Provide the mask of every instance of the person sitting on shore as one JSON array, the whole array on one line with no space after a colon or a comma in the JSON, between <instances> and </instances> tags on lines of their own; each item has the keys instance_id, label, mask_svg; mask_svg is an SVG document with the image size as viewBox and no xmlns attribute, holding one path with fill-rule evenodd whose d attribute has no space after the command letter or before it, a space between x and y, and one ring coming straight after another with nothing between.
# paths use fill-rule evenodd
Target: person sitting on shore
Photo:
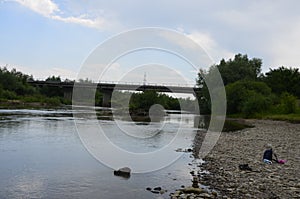
<instances>
[{"instance_id":1,"label":"person sitting on shore","mask_svg":"<svg viewBox=\"0 0 300 199\"><path fill-rule=\"evenodd\" d=\"M272 164L273 158L273 154L275 158L274 161L278 162L277 156L273 151L272 146L271 144L267 144L266 147L266 149L263 155L263 161L268 164Z\"/></svg>"}]
</instances>

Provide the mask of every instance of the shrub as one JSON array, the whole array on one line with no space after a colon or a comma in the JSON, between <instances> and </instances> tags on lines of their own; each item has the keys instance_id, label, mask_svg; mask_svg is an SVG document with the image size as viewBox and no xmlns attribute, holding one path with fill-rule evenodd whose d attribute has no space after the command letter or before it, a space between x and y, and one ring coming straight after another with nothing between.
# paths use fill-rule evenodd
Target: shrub
<instances>
[{"instance_id":1,"label":"shrub","mask_svg":"<svg viewBox=\"0 0 300 199\"><path fill-rule=\"evenodd\" d=\"M253 116L253 115L257 113L261 113L266 111L269 110L272 104L272 102L271 98L267 96L263 96L263 95L254 91L249 91L248 96L249 96L242 104L242 113L247 117Z\"/></svg>"},{"instance_id":2,"label":"shrub","mask_svg":"<svg viewBox=\"0 0 300 199\"><path fill-rule=\"evenodd\" d=\"M297 98L294 96L286 92L285 92L280 95L280 97L279 104L276 105L273 111L274 112L278 114L285 114L296 113L297 111Z\"/></svg>"},{"instance_id":3,"label":"shrub","mask_svg":"<svg viewBox=\"0 0 300 199\"><path fill-rule=\"evenodd\" d=\"M272 95L271 90L266 84L262 82L250 81L238 81L233 83L226 86L227 104L227 113L232 114L240 113L244 114L248 116L252 115L252 114L268 110L272 104Z\"/></svg>"},{"instance_id":4,"label":"shrub","mask_svg":"<svg viewBox=\"0 0 300 199\"><path fill-rule=\"evenodd\" d=\"M55 106L59 106L61 103L59 98L53 97L55 98L46 98L44 101L44 103L48 104L46 105Z\"/></svg>"}]
</instances>

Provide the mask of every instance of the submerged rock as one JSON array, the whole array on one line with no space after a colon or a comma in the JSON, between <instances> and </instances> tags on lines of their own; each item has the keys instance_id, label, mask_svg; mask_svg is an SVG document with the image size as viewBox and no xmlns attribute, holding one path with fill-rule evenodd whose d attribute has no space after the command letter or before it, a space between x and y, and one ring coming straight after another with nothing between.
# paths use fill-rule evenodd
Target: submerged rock
<instances>
[{"instance_id":1,"label":"submerged rock","mask_svg":"<svg viewBox=\"0 0 300 199\"><path fill-rule=\"evenodd\" d=\"M160 187L156 187L154 188L153 189L153 190L158 191L162 190L162 188Z\"/></svg>"}]
</instances>

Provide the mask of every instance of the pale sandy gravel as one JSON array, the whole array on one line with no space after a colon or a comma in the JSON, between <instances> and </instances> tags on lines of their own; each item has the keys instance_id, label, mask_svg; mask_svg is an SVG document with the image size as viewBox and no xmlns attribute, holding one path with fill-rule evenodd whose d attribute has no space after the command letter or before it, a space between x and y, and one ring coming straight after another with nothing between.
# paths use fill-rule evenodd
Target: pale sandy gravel
<instances>
[{"instance_id":1,"label":"pale sandy gravel","mask_svg":"<svg viewBox=\"0 0 300 199\"><path fill-rule=\"evenodd\" d=\"M216 145L206 158L207 163L203 167L212 173L201 178L201 183L208 185L220 191L220 198L227 196L230 198L300 198L300 124L293 124L281 121L259 120L248 120L246 121L256 127L235 132L222 133ZM285 159L289 161L283 165L275 163L270 166L262 162L262 156L265 148L263 147L268 143L272 144L274 149L278 155L280 159ZM249 164L250 167L257 172L251 172L239 171L238 164Z\"/></svg>"}]
</instances>

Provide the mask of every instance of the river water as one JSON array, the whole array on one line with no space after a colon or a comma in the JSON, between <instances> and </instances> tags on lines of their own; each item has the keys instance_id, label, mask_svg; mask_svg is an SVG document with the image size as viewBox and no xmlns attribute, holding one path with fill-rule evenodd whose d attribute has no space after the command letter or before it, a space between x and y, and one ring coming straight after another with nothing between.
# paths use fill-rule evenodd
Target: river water
<instances>
[{"instance_id":1,"label":"river water","mask_svg":"<svg viewBox=\"0 0 300 199\"><path fill-rule=\"evenodd\" d=\"M189 153L180 153L181 157L176 161L168 166L156 171L141 173L134 173L127 179L113 175L113 169L105 165L92 156L84 146L79 137L73 116L74 110L68 108L57 110L0 110L0 198L98 198L105 199L128 198L148 199L161 197L168 198L169 193L183 185L189 185L191 180L188 163L192 161ZM138 139L121 135L122 130L116 127L115 122L104 117L98 118L99 124L105 126L107 137L120 147L130 151L150 152L161 149L176 135L181 141L179 146L174 147L170 154L177 153L175 148L190 148L197 131L194 127L194 114L168 114L164 119L164 127L159 129L159 134L155 134L153 139ZM149 125L126 121L118 121L130 128L133 135L149 133ZM148 187L156 187L160 186L169 191L162 195L153 194L145 189ZM180 124L183 128L183 133L176 134L176 127ZM84 130L88 132L93 131L93 127L86 125ZM156 131L156 124L151 124L150 129ZM135 132L137 123L139 127ZM146 130L142 131L144 125ZM116 155L111 158L118 158ZM83 123L88 122L83 119ZM150 161L159 161L154 159Z\"/></svg>"}]
</instances>

